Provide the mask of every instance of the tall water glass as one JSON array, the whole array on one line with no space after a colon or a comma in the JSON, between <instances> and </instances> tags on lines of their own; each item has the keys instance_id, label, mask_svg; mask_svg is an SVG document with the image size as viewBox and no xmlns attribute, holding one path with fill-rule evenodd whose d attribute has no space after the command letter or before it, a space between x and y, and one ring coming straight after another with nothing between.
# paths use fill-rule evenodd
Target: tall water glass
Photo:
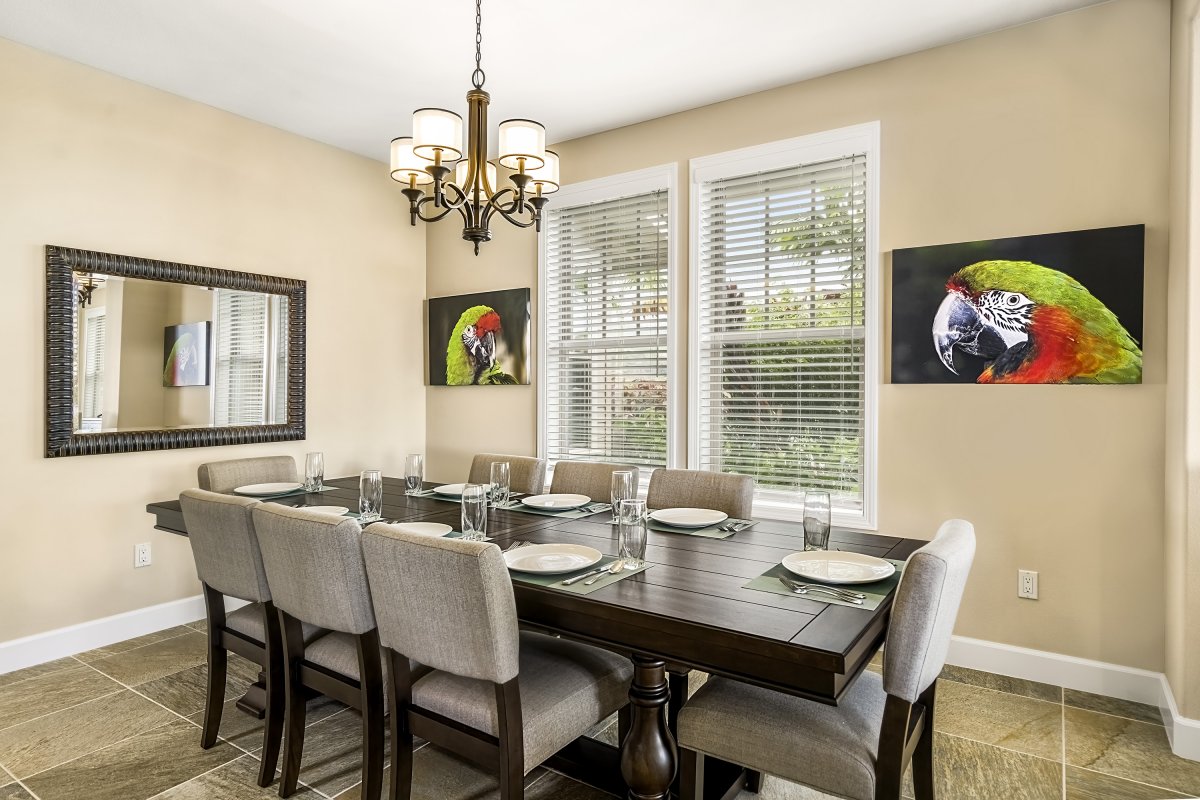
<instances>
[{"instance_id":1,"label":"tall water glass","mask_svg":"<svg viewBox=\"0 0 1200 800\"><path fill-rule=\"evenodd\" d=\"M510 492L510 462L493 462L490 466L490 496L492 507L501 507L508 503Z\"/></svg>"},{"instance_id":2,"label":"tall water glass","mask_svg":"<svg viewBox=\"0 0 1200 800\"><path fill-rule=\"evenodd\" d=\"M406 456L405 465L405 493L408 495L416 494L422 490L424 478L424 463L422 454L410 454Z\"/></svg>"},{"instance_id":3,"label":"tall water glass","mask_svg":"<svg viewBox=\"0 0 1200 800\"><path fill-rule=\"evenodd\" d=\"M321 491L323 487L323 479L324 471L323 454L320 452L311 452L306 455L305 466L305 482L304 487L306 492L314 492Z\"/></svg>"},{"instance_id":4,"label":"tall water glass","mask_svg":"<svg viewBox=\"0 0 1200 800\"><path fill-rule=\"evenodd\" d=\"M803 525L806 551L817 551L827 549L831 525L831 513L830 496L828 492L818 491L810 491L805 493L803 511Z\"/></svg>"},{"instance_id":5,"label":"tall water glass","mask_svg":"<svg viewBox=\"0 0 1200 800\"><path fill-rule=\"evenodd\" d=\"M462 507L461 517L462 539L481 541L486 539L488 492L488 487L477 484L467 484L463 490L461 503Z\"/></svg>"},{"instance_id":6,"label":"tall water glass","mask_svg":"<svg viewBox=\"0 0 1200 800\"><path fill-rule=\"evenodd\" d=\"M646 507L645 500L626 499L619 502L618 511L618 545L619 557L624 560L625 569L637 569L644 565L647 540Z\"/></svg>"},{"instance_id":7,"label":"tall water glass","mask_svg":"<svg viewBox=\"0 0 1200 800\"><path fill-rule=\"evenodd\" d=\"M359 517L360 523L380 520L381 515L383 491L382 475L379 470L366 470L361 473L360 478Z\"/></svg>"},{"instance_id":8,"label":"tall water glass","mask_svg":"<svg viewBox=\"0 0 1200 800\"><path fill-rule=\"evenodd\" d=\"M611 476L611 487L610 500L612 508L612 523L619 523L618 510L621 501L635 499L635 491L633 483L633 473L629 471L614 471Z\"/></svg>"}]
</instances>

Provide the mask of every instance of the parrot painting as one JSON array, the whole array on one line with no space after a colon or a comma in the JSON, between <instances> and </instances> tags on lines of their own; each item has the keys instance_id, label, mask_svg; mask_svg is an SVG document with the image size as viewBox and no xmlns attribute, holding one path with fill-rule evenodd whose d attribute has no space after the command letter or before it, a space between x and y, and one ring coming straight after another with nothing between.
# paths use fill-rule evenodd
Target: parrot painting
<instances>
[{"instance_id":1,"label":"parrot painting","mask_svg":"<svg viewBox=\"0 0 1200 800\"><path fill-rule=\"evenodd\" d=\"M518 380L503 371L496 360L496 338L502 329L499 315L491 306L479 305L467 309L460 316L452 332L447 347L446 385L477 385L516 384Z\"/></svg>"},{"instance_id":2,"label":"parrot painting","mask_svg":"<svg viewBox=\"0 0 1200 800\"><path fill-rule=\"evenodd\" d=\"M954 358L955 350L987 360L977 383L1140 383L1143 351L1113 313L1074 278L1056 270L1027 261L992 260L974 263L957 271L946 283L947 293L936 313L932 327L933 345L944 367L957 374Z\"/></svg>"}]
</instances>

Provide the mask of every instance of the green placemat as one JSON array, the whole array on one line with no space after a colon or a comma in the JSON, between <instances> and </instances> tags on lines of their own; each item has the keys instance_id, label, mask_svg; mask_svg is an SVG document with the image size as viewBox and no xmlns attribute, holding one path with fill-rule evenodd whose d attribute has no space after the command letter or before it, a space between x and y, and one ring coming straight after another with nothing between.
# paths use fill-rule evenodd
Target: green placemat
<instances>
[{"instance_id":1,"label":"green placemat","mask_svg":"<svg viewBox=\"0 0 1200 800\"><path fill-rule=\"evenodd\" d=\"M245 497L265 501L287 497L330 491L344 488L330 485L325 485L321 489L310 491L302 488L282 493L270 495L246 495L235 492L228 493L238 497Z\"/></svg>"},{"instance_id":2,"label":"green placemat","mask_svg":"<svg viewBox=\"0 0 1200 800\"><path fill-rule=\"evenodd\" d=\"M556 511L537 509L519 502L512 501L496 508L502 510L546 516L569 520L580 519L598 513L611 511L611 505L593 503L581 508Z\"/></svg>"},{"instance_id":3,"label":"green placemat","mask_svg":"<svg viewBox=\"0 0 1200 800\"><path fill-rule=\"evenodd\" d=\"M753 521L730 518L716 525L698 529L690 528L682 528L663 524L652 519L648 520L648 528L659 532L719 539L724 539L734 535L737 531L723 531L718 528L724 525L743 522L753 524ZM742 530L749 530L748 527Z\"/></svg>"},{"instance_id":4,"label":"green placemat","mask_svg":"<svg viewBox=\"0 0 1200 800\"><path fill-rule=\"evenodd\" d=\"M648 569L652 565L648 563L637 569L631 570L627 569L617 574L605 573L593 584L585 585L587 579L566 586L562 585L562 581L580 574L585 574L591 570L612 564L618 558L607 556L591 567L570 574L550 575L540 575L510 571L510 576L513 581L540 586L575 594L586 595Z\"/></svg>"},{"instance_id":5,"label":"green placemat","mask_svg":"<svg viewBox=\"0 0 1200 800\"><path fill-rule=\"evenodd\" d=\"M777 579L782 575L805 583L818 583L820 582L800 578L789 571L782 564L778 564L746 584L742 588L803 598L826 603L870 610L875 610L894 589L900 580L905 565L904 561L885 559L897 567L896 572L888 578L871 584L841 585L837 587L866 594L864 602L860 605L842 601L824 593L812 592L802 595L796 594Z\"/></svg>"}]
</instances>

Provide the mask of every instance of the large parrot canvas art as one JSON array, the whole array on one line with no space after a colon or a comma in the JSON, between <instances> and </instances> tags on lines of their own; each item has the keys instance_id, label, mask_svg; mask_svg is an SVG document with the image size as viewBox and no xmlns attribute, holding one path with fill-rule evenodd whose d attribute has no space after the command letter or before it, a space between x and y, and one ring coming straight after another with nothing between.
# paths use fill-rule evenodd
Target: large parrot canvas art
<instances>
[{"instance_id":1,"label":"large parrot canvas art","mask_svg":"<svg viewBox=\"0 0 1200 800\"><path fill-rule=\"evenodd\" d=\"M1134 384L1142 382L1142 314L1144 259L1144 225L1127 226L894 250L892 257L892 383L1067 384Z\"/></svg>"},{"instance_id":2,"label":"large parrot canvas art","mask_svg":"<svg viewBox=\"0 0 1200 800\"><path fill-rule=\"evenodd\" d=\"M497 385L529 383L530 289L513 289L428 299L428 357L430 385Z\"/></svg>"}]
</instances>

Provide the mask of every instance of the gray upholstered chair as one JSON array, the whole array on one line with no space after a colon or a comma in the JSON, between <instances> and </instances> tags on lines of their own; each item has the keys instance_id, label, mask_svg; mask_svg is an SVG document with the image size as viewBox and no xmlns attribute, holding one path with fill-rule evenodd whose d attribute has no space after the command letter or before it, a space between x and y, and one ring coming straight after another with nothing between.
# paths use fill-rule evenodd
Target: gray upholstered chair
<instances>
[{"instance_id":1,"label":"gray upholstered chair","mask_svg":"<svg viewBox=\"0 0 1200 800\"><path fill-rule=\"evenodd\" d=\"M638 467L613 463L572 461L564 460L555 463L550 491L554 493L569 493L585 495L594 500L607 502L611 498L612 474L618 471L632 471L634 490L637 491L639 474Z\"/></svg>"},{"instance_id":2,"label":"gray upholstered chair","mask_svg":"<svg viewBox=\"0 0 1200 800\"><path fill-rule=\"evenodd\" d=\"M546 461L538 458L499 454L482 453L474 456L468 479L469 483L486 484L490 483L490 470L492 462L508 462L510 466L510 487L512 491L535 495L543 493L545 485Z\"/></svg>"},{"instance_id":3,"label":"gray upholstered chair","mask_svg":"<svg viewBox=\"0 0 1200 800\"><path fill-rule=\"evenodd\" d=\"M261 483L286 482L299 482L296 461L290 456L270 456L209 462L201 465L197 471L198 487L207 491L227 493L240 486Z\"/></svg>"},{"instance_id":4,"label":"gray upholstered chair","mask_svg":"<svg viewBox=\"0 0 1200 800\"><path fill-rule=\"evenodd\" d=\"M627 705L632 666L627 658L594 647L533 632L520 632L511 582L499 548L493 543L424 537L405 533L397 526L375 524L363 533L363 546L381 641L389 658L392 759L391 800L407 800L411 794L413 734L453 751L499 773L501 800L523 797L523 776L604 719ZM434 669L415 681L409 670L410 658Z\"/></svg>"},{"instance_id":5,"label":"gray upholstered chair","mask_svg":"<svg viewBox=\"0 0 1200 800\"><path fill-rule=\"evenodd\" d=\"M295 792L301 765L305 726L305 689L313 689L362 711L363 726L362 798L378 798L381 792L384 755L384 694L383 664L361 548L362 529L355 520L264 502L252 511L268 585L279 613L285 659L285 686L286 698L284 760L279 793L284 798ZM331 631L306 645L303 638L302 621Z\"/></svg>"},{"instance_id":6,"label":"gray upholstered chair","mask_svg":"<svg viewBox=\"0 0 1200 800\"><path fill-rule=\"evenodd\" d=\"M903 773L911 760L916 800L933 800L933 740L936 679L944 665L954 624L975 551L974 527L961 519L944 522L935 539L911 555L894 599L882 676L864 671L834 707L722 678L711 678L682 710L678 724L683 800L702 797L704 756L709 755L782 777L832 795L859 800L900 800Z\"/></svg>"},{"instance_id":7,"label":"gray upholstered chair","mask_svg":"<svg viewBox=\"0 0 1200 800\"><path fill-rule=\"evenodd\" d=\"M700 470L660 469L652 471L647 494L647 509L653 509L697 507L721 511L734 518L749 519L753 514L754 479L749 476Z\"/></svg>"}]
</instances>

